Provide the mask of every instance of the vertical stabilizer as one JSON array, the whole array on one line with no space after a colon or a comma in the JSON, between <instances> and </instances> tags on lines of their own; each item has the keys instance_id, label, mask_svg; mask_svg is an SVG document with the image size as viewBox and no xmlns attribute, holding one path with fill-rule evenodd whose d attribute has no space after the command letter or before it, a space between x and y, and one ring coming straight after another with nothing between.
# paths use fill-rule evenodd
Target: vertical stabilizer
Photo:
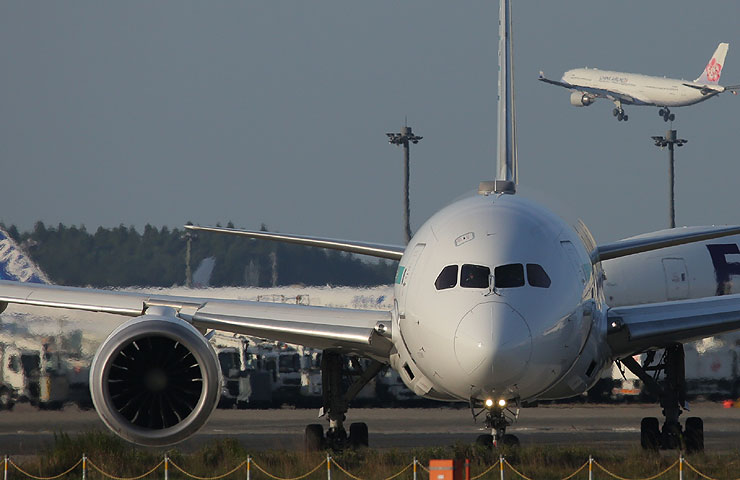
<instances>
[{"instance_id":1,"label":"vertical stabilizer","mask_svg":"<svg viewBox=\"0 0 740 480\"><path fill-rule=\"evenodd\" d=\"M513 183L518 183L517 168L516 134L513 82L514 75L513 60L513 44L511 22L511 7L510 0L500 0L498 60L499 67L498 78L498 118L497 179Z\"/></svg>"},{"instance_id":2,"label":"vertical stabilizer","mask_svg":"<svg viewBox=\"0 0 740 480\"><path fill-rule=\"evenodd\" d=\"M714 53L703 72L695 81L696 83L707 84L718 84L723 66L725 62L725 58L729 47L729 43L720 43Z\"/></svg>"},{"instance_id":3,"label":"vertical stabilizer","mask_svg":"<svg viewBox=\"0 0 740 480\"><path fill-rule=\"evenodd\" d=\"M47 277L41 270L21 249L17 244L4 230L0 228L0 280L8 280L33 283L39 283L46 284L50 283Z\"/></svg>"}]
</instances>

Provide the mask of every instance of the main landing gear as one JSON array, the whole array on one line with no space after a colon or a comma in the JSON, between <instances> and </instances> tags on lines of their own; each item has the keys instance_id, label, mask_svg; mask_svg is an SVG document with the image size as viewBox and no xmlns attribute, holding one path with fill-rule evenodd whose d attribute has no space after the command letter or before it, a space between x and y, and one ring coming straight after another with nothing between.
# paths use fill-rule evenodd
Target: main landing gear
<instances>
[{"instance_id":1,"label":"main landing gear","mask_svg":"<svg viewBox=\"0 0 740 480\"><path fill-rule=\"evenodd\" d=\"M652 365L655 358L655 351L649 351L642 367L630 356L622 360L623 364L640 378L649 391L658 397L665 420L661 430L658 419L654 417L643 418L641 424L641 446L646 450L669 449L684 449L688 452L701 452L704 448L703 421L698 417L688 417L683 429L678 419L683 410L687 411L684 351L682 344L674 344L667 347L657 364ZM648 375L649 370L654 372L654 376ZM660 379L662 373L664 378Z\"/></svg>"},{"instance_id":2,"label":"main landing gear","mask_svg":"<svg viewBox=\"0 0 740 480\"><path fill-rule=\"evenodd\" d=\"M471 398L471 410L475 419L481 413L486 412L485 423L485 428L491 430L491 434L483 434L478 436L476 440L476 444L488 447L497 447L505 446L514 447L519 446L519 439L514 435L506 434L506 428L511 425L518 415L518 413L514 413L509 410L505 401L494 402L488 399L484 404L484 409L476 414L474 410L474 402Z\"/></svg>"},{"instance_id":3,"label":"main landing gear","mask_svg":"<svg viewBox=\"0 0 740 480\"><path fill-rule=\"evenodd\" d=\"M323 405L321 409L321 416L326 416L329 422L329 426L325 436L322 424L311 424L306 427L305 434L305 450L314 451L326 449L341 450L348 448L368 447L368 426L362 422L350 424L349 434L344 427L344 422L350 403L365 385L385 366L381 362L373 361L364 370L356 357L352 357L348 364L347 357L336 352L324 350L321 362L323 397Z\"/></svg>"},{"instance_id":4,"label":"main landing gear","mask_svg":"<svg viewBox=\"0 0 740 480\"><path fill-rule=\"evenodd\" d=\"M614 108L612 112L614 117L616 117L618 121L626 121L628 120L628 116L624 111L620 104L618 106Z\"/></svg>"},{"instance_id":5,"label":"main landing gear","mask_svg":"<svg viewBox=\"0 0 740 480\"><path fill-rule=\"evenodd\" d=\"M660 108L658 114L663 118L665 122L671 121L671 122L675 120L675 114L672 114L668 108L664 107L665 108Z\"/></svg>"}]
</instances>

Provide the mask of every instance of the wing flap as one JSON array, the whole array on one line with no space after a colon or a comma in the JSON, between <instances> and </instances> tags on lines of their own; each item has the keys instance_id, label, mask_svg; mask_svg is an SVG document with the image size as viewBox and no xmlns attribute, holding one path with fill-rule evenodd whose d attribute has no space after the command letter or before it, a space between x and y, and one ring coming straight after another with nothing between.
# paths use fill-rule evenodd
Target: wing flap
<instances>
[{"instance_id":1,"label":"wing flap","mask_svg":"<svg viewBox=\"0 0 740 480\"><path fill-rule=\"evenodd\" d=\"M192 323L197 327L223 330L324 349L338 349L349 353L370 354L387 359L392 345L389 340L391 324L391 311L360 310L271 303L239 301L209 301L192 315Z\"/></svg>"},{"instance_id":2,"label":"wing flap","mask_svg":"<svg viewBox=\"0 0 740 480\"><path fill-rule=\"evenodd\" d=\"M654 348L661 348L673 343L682 343L722 333L740 329L740 295L722 296L635 306L613 308L608 311L608 331L607 338L613 353L617 358Z\"/></svg>"}]
</instances>

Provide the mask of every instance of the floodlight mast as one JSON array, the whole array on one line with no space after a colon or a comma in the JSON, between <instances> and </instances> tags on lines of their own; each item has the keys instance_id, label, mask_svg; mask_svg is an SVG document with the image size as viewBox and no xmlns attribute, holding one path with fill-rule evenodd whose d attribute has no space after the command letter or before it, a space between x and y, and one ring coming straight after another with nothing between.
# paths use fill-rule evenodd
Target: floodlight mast
<instances>
[{"instance_id":1,"label":"floodlight mast","mask_svg":"<svg viewBox=\"0 0 740 480\"><path fill-rule=\"evenodd\" d=\"M404 218L403 218L405 242L408 244L411 238L410 217L409 195L410 163L410 150L409 143L417 144L423 137L413 134L411 127L405 125L401 129L401 133L386 133L390 144L398 146L403 146L404 154L404 168L403 172L404 176Z\"/></svg>"},{"instance_id":2,"label":"floodlight mast","mask_svg":"<svg viewBox=\"0 0 740 480\"><path fill-rule=\"evenodd\" d=\"M682 146L689 141L685 139L677 139L677 130L668 130L665 137L657 136L651 136L655 144L662 149L667 146L669 150L669 208L670 228L675 228L675 196L674 192L675 184L674 153L674 146Z\"/></svg>"}]
</instances>

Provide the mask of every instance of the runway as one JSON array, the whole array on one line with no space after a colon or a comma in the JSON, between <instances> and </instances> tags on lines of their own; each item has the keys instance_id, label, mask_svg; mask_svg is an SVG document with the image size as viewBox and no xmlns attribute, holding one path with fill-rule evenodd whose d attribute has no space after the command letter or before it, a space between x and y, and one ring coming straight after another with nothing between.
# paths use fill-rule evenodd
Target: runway
<instances>
[{"instance_id":1,"label":"runway","mask_svg":"<svg viewBox=\"0 0 740 480\"><path fill-rule=\"evenodd\" d=\"M562 445L617 449L639 448L640 421L643 416L660 416L660 408L655 405L551 405L521 410L519 420L508 430L520 438L522 445ZM376 448L405 448L441 446L472 442L480 432L482 418L475 424L469 409L437 408L418 409L350 409L346 423L365 421L370 429L370 446ZM248 450L289 449L302 449L304 427L310 423L326 423L317 417L317 410L279 409L275 410L216 410L202 431L177 447L185 451L195 450L209 439L234 437ZM74 407L68 407L61 411L40 411L22 403L11 412L0 412L0 455L23 455L36 453L53 444L54 433L74 434L94 430L107 430L94 411L81 411ZM724 409L721 404L707 402L694 405L691 412L682 414L682 420L689 416L700 416L704 421L706 449L714 452L740 450L740 408Z\"/></svg>"}]
</instances>

